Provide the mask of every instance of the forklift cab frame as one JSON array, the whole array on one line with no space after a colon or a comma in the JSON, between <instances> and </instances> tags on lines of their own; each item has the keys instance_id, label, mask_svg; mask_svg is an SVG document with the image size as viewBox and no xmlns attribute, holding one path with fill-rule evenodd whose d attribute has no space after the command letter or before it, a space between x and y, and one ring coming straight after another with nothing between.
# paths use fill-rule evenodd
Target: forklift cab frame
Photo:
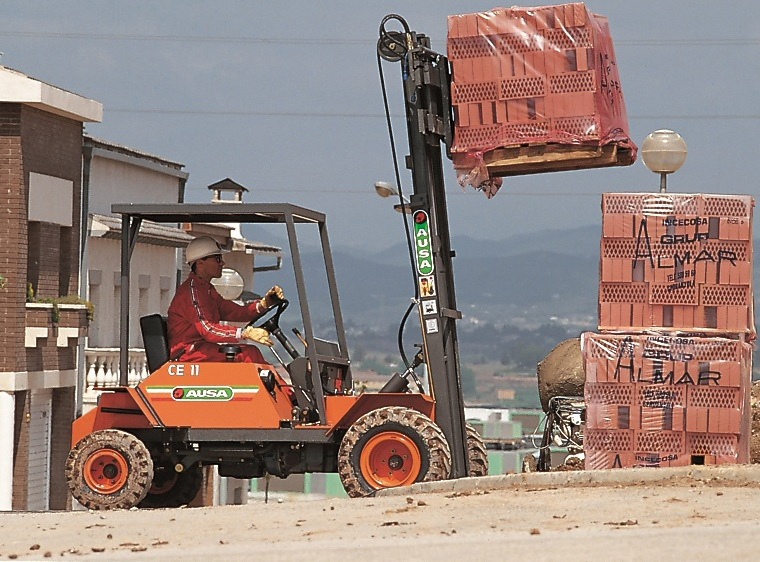
<instances>
[{"instance_id":1,"label":"forklift cab frame","mask_svg":"<svg viewBox=\"0 0 760 562\"><path fill-rule=\"evenodd\" d=\"M291 256L306 344L306 358L311 365L336 365L345 369L344 391L350 392L352 386L348 351L337 289L335 273L324 214L310 209L290 204L215 203L211 204L173 203L169 204L114 204L111 211L122 216L121 251L120 335L120 386L127 386L130 321L130 262L138 239L141 223L145 220L161 223L213 223L234 222L254 224L285 224ZM318 229L337 338L337 346L315 338L308 301L300 251L296 229L296 224L316 224ZM313 393L320 424L326 424L325 401L320 369L303 370L311 380L306 382Z\"/></svg>"}]
</instances>

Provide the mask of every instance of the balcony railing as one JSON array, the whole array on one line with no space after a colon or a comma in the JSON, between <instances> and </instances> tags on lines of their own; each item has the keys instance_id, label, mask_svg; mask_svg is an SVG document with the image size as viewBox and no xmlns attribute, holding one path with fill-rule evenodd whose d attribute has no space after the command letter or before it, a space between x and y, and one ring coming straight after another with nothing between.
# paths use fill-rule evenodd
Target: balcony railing
<instances>
[{"instance_id":1,"label":"balcony railing","mask_svg":"<svg viewBox=\"0 0 760 562\"><path fill-rule=\"evenodd\" d=\"M93 387L114 387L119 385L120 375L120 355L119 348L86 348L85 352L86 370L86 390L90 391ZM134 385L149 375L144 349L139 348L128 349L128 375L127 379L130 386Z\"/></svg>"}]
</instances>

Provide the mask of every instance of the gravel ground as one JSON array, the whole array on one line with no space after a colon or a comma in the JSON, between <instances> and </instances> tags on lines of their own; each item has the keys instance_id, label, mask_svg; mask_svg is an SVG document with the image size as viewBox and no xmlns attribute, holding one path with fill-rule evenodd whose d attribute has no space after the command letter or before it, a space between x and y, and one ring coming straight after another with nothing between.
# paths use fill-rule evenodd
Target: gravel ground
<instances>
[{"instance_id":1,"label":"gravel ground","mask_svg":"<svg viewBox=\"0 0 760 562\"><path fill-rule=\"evenodd\" d=\"M757 483L742 484L720 479L695 480L684 477L667 483L561 487L526 483L510 489L432 492L388 497L300 501L292 497L267 503L257 498L245 506L92 512L0 513L0 559L175 560L247 560L264 556L267 561L304 560L458 560L524 556L534 560L639 560L653 557L673 559L752 560L760 546L760 488Z\"/></svg>"}]
</instances>

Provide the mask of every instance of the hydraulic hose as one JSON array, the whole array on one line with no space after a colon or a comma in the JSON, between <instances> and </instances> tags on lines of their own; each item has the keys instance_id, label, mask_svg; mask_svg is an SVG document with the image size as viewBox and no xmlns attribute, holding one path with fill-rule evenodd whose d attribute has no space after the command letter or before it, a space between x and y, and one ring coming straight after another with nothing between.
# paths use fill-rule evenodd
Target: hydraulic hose
<instances>
[{"instance_id":1,"label":"hydraulic hose","mask_svg":"<svg viewBox=\"0 0 760 562\"><path fill-rule=\"evenodd\" d=\"M412 310L419 299L419 290L416 278L414 252L407 213L405 212L408 205L404 200L392 123L388 102L387 91L381 59L380 46L384 47L398 56L405 68L408 64L408 46L398 39L398 33L390 33L385 28L386 23L391 20L399 21L405 31L403 37L407 38L410 32L408 25L402 17L395 14L388 14L382 21L380 25L380 36L377 55L377 61L389 138L400 205L401 206L414 289L414 298L404 314L399 326L397 341L400 355L408 371L411 367L403 347L403 334L406 323Z\"/></svg>"}]
</instances>

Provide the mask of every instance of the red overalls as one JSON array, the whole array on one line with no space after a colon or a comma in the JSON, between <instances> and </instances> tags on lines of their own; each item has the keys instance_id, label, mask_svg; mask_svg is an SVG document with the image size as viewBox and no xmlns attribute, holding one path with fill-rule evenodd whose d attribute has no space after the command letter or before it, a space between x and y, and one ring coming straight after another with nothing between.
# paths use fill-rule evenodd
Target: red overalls
<instances>
[{"instance_id":1,"label":"red overalls","mask_svg":"<svg viewBox=\"0 0 760 562\"><path fill-rule=\"evenodd\" d=\"M261 316L265 311L259 300L244 306L239 305L220 296L214 286L191 272L186 281L179 287L169 308L167 325L170 350L170 358L185 362L225 361L225 355L219 351L219 343L239 344L240 332L237 327L220 325L221 320L243 322L248 322ZM266 363L259 349L252 345L243 345L242 350L236 359L243 362Z\"/></svg>"}]
</instances>

